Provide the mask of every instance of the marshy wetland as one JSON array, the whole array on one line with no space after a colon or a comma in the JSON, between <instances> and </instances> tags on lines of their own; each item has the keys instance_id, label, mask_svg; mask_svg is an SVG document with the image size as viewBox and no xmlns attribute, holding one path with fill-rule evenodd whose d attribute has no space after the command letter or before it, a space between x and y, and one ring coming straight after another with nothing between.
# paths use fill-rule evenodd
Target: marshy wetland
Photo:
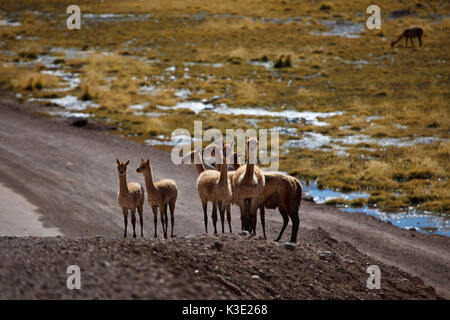
<instances>
[{"instance_id":1,"label":"marshy wetland","mask_svg":"<svg viewBox=\"0 0 450 320\"><path fill-rule=\"evenodd\" d=\"M416 228L421 231L450 235L450 167L450 78L449 57L450 4L442 1L377 1L382 13L381 30L368 30L365 25L367 17L365 1L161 1L77 1L82 13L81 30L68 30L66 9L72 2L51 0L43 1L3 1L0 5L0 80L3 87L11 91L22 101L32 100L48 106L49 115L86 117L116 127L115 133L169 150L171 133L179 127L193 131L193 121L202 120L204 129L251 128L278 128L280 133L280 168L305 182L307 193L317 201L342 207L348 211L363 211L405 228ZM424 28L423 47L405 48L403 40L393 49L389 45L408 27L415 25ZM278 61L289 59L286 67L276 68Z\"/></svg>"}]
</instances>

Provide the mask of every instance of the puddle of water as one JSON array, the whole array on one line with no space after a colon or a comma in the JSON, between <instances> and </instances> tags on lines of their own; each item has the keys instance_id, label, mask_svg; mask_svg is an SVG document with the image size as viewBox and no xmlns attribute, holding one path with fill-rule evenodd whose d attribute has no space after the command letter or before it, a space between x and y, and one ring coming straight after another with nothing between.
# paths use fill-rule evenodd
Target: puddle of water
<instances>
[{"instance_id":1,"label":"puddle of water","mask_svg":"<svg viewBox=\"0 0 450 320\"><path fill-rule=\"evenodd\" d=\"M139 111L143 110L143 109L149 105L149 103L144 103L140 104L130 105L129 108L130 110Z\"/></svg>"},{"instance_id":2,"label":"puddle of water","mask_svg":"<svg viewBox=\"0 0 450 320\"><path fill-rule=\"evenodd\" d=\"M255 66L261 66L269 70L270 68L271 70L273 66L273 62L271 61L262 61L253 60L249 61L249 63Z\"/></svg>"},{"instance_id":3,"label":"puddle of water","mask_svg":"<svg viewBox=\"0 0 450 320\"><path fill-rule=\"evenodd\" d=\"M319 20L322 24L332 29L330 31L322 32L315 32L311 34L326 36L339 36L349 38L359 38L359 35L363 29L362 25L347 21L341 20Z\"/></svg>"},{"instance_id":4,"label":"puddle of water","mask_svg":"<svg viewBox=\"0 0 450 320\"><path fill-rule=\"evenodd\" d=\"M225 18L225 19L229 18L234 19L249 19L253 22L267 23L282 24L288 24L292 23L301 22L303 17L300 16L287 18L276 18L258 17L254 17L246 16L231 14L215 14L211 16L214 18ZM196 15L197 18L201 18L202 21L206 16L205 12L202 14Z\"/></svg>"},{"instance_id":5,"label":"puddle of water","mask_svg":"<svg viewBox=\"0 0 450 320\"><path fill-rule=\"evenodd\" d=\"M69 91L74 89L78 87L80 83L79 73L75 73L65 72L61 70L45 70L41 72L41 73L60 77L64 82L68 84L68 87L62 88L52 89L48 89L48 91Z\"/></svg>"},{"instance_id":6,"label":"puddle of water","mask_svg":"<svg viewBox=\"0 0 450 320\"><path fill-rule=\"evenodd\" d=\"M341 115L345 112L337 111L339 112L311 112L305 111L301 112L293 110L272 111L261 108L231 108L222 103L217 107L211 104L205 104L201 102L191 101L183 101L171 107L163 106L157 106L158 108L166 110L175 109L187 109L197 113L207 110L221 114L241 116L267 117L282 118L288 120L286 121L294 122L302 120L310 124L317 126L325 126L329 124L319 121L318 118L326 118Z\"/></svg>"},{"instance_id":7,"label":"puddle of water","mask_svg":"<svg viewBox=\"0 0 450 320\"><path fill-rule=\"evenodd\" d=\"M270 130L273 130L278 131L279 134L293 136L297 136L297 128L281 127L275 127Z\"/></svg>"},{"instance_id":8,"label":"puddle of water","mask_svg":"<svg viewBox=\"0 0 450 320\"><path fill-rule=\"evenodd\" d=\"M186 100L191 94L192 93L191 90L187 89L180 89L176 91L174 95L183 100Z\"/></svg>"},{"instance_id":9,"label":"puddle of water","mask_svg":"<svg viewBox=\"0 0 450 320\"><path fill-rule=\"evenodd\" d=\"M15 52L11 50L9 50L1 49L0 51L0 55L8 56L10 57L15 55ZM0 45L3 45L3 41L0 41Z\"/></svg>"},{"instance_id":10,"label":"puddle of water","mask_svg":"<svg viewBox=\"0 0 450 320\"><path fill-rule=\"evenodd\" d=\"M406 147L416 144L429 144L438 141L445 141L447 140L435 137L420 137L412 139L410 138L371 138L370 136L358 134L359 135L351 135L343 137L338 137L334 138L315 132L304 132L301 139L291 140L285 142L284 146L287 148L319 149L327 146L332 147L334 151L341 152L346 150L346 148L337 144L340 143L346 145L354 145L362 143L377 144L383 147L391 146Z\"/></svg>"},{"instance_id":11,"label":"puddle of water","mask_svg":"<svg viewBox=\"0 0 450 320\"><path fill-rule=\"evenodd\" d=\"M386 213L377 209L371 209L366 206L361 208L340 208L347 212L361 212L375 217L385 222L389 222L393 225L403 229L414 229L420 232L438 234L445 236L450 236L450 220L443 217L421 212L415 211L395 213Z\"/></svg>"},{"instance_id":12,"label":"puddle of water","mask_svg":"<svg viewBox=\"0 0 450 320\"><path fill-rule=\"evenodd\" d=\"M381 119L383 117L379 116L367 116L366 118L366 122L370 122Z\"/></svg>"},{"instance_id":13,"label":"puddle of water","mask_svg":"<svg viewBox=\"0 0 450 320\"><path fill-rule=\"evenodd\" d=\"M300 22L302 21L302 17L300 16L297 17L285 18L284 19L280 18L264 18L254 19L262 23L267 23L284 24L288 24L296 22Z\"/></svg>"},{"instance_id":14,"label":"puddle of water","mask_svg":"<svg viewBox=\"0 0 450 320\"><path fill-rule=\"evenodd\" d=\"M319 133L311 132L306 132L302 135L302 139L294 140L289 140L285 142L284 147L287 148L299 148L314 149L318 149L331 143L331 137L323 135Z\"/></svg>"},{"instance_id":15,"label":"puddle of water","mask_svg":"<svg viewBox=\"0 0 450 320\"><path fill-rule=\"evenodd\" d=\"M76 96L69 95L61 98L46 99L40 98L33 98L28 100L31 101L39 101L37 102L47 101L64 108L68 110L82 111L88 108L89 107L98 107L98 104L95 103L90 101L83 101L79 100Z\"/></svg>"},{"instance_id":16,"label":"puddle of water","mask_svg":"<svg viewBox=\"0 0 450 320\"><path fill-rule=\"evenodd\" d=\"M303 76L304 79L312 79L317 78L322 76L322 73L319 72L319 73L312 74Z\"/></svg>"},{"instance_id":17,"label":"puddle of water","mask_svg":"<svg viewBox=\"0 0 450 320\"><path fill-rule=\"evenodd\" d=\"M81 50L77 48L69 48L55 47L51 49L51 52L64 53L65 55L65 59L67 60L77 58L86 58L90 53L94 53L93 52L92 50L86 51Z\"/></svg>"},{"instance_id":18,"label":"puddle of water","mask_svg":"<svg viewBox=\"0 0 450 320\"><path fill-rule=\"evenodd\" d=\"M133 14L111 13L105 13L99 14L87 13L83 13L82 15L82 19L86 19L90 22L115 22L128 21L126 20L133 21L144 21L148 19L153 15L149 14Z\"/></svg>"},{"instance_id":19,"label":"puddle of water","mask_svg":"<svg viewBox=\"0 0 450 320\"><path fill-rule=\"evenodd\" d=\"M69 95L67 96L62 98L58 98L50 99L49 101L54 104L58 105L65 108L69 110L76 110L81 111L86 109L89 107L98 107L98 105L97 104L90 101L82 101L77 98L79 97Z\"/></svg>"},{"instance_id":20,"label":"puddle of water","mask_svg":"<svg viewBox=\"0 0 450 320\"><path fill-rule=\"evenodd\" d=\"M223 63L219 62L215 63L201 62L185 62L182 64L186 67L193 66L203 66L210 67L219 68L223 67ZM190 71L188 70L184 69L186 70L184 71Z\"/></svg>"},{"instance_id":21,"label":"puddle of water","mask_svg":"<svg viewBox=\"0 0 450 320\"><path fill-rule=\"evenodd\" d=\"M304 194L312 197L315 203L322 204L330 200L337 199L351 200L364 198L365 200L371 196L369 194L362 192L343 193L335 191L328 189L324 189L322 190L318 189L316 182L310 182L309 184L305 183L302 183Z\"/></svg>"},{"instance_id":22,"label":"puddle of water","mask_svg":"<svg viewBox=\"0 0 450 320\"><path fill-rule=\"evenodd\" d=\"M415 144L429 144L433 142L440 141L444 141L446 140L436 137L419 137L411 139L412 138L373 138L369 136L365 135L357 134L359 135L354 135L343 137L333 139L333 142L339 142L344 144L353 145L362 143L377 144L384 147L391 146L403 147L407 147L411 146Z\"/></svg>"},{"instance_id":23,"label":"puddle of water","mask_svg":"<svg viewBox=\"0 0 450 320\"><path fill-rule=\"evenodd\" d=\"M51 111L47 113L50 115L65 118L87 118L92 117L92 114L78 112L60 111Z\"/></svg>"},{"instance_id":24,"label":"puddle of water","mask_svg":"<svg viewBox=\"0 0 450 320\"><path fill-rule=\"evenodd\" d=\"M413 229L425 233L433 233L446 236L450 236L450 219L448 219L425 212L420 212L412 209L408 212L392 213L387 213L375 208L370 208L367 206L359 208L352 208L348 207L340 208L341 210L352 213L359 212L369 215L386 222L390 222L393 225L405 229ZM320 203L322 204L329 200L336 199L354 200L355 199L367 199L370 195L364 192L342 193L327 189L319 190L315 182L308 183L302 182L302 185L304 189L304 194L312 197L315 203Z\"/></svg>"},{"instance_id":25,"label":"puddle of water","mask_svg":"<svg viewBox=\"0 0 450 320\"><path fill-rule=\"evenodd\" d=\"M319 133L311 132L307 132L302 134L302 139L294 139L286 141L283 145L284 148L289 149L294 149L298 148L303 149L328 149L332 150L335 154L339 156L344 157L348 156L347 148L336 144L332 144L332 140L329 136L325 136ZM288 153L287 149L285 153Z\"/></svg>"},{"instance_id":26,"label":"puddle of water","mask_svg":"<svg viewBox=\"0 0 450 320\"><path fill-rule=\"evenodd\" d=\"M156 86L150 85L151 86L145 85L142 86L141 85L138 91L138 94L141 95L153 94L155 93L157 89Z\"/></svg>"},{"instance_id":27,"label":"puddle of water","mask_svg":"<svg viewBox=\"0 0 450 320\"><path fill-rule=\"evenodd\" d=\"M356 65L366 65L370 63L368 61L363 59L355 60L346 60L342 59L339 57L334 57L334 59L342 63Z\"/></svg>"},{"instance_id":28,"label":"puddle of water","mask_svg":"<svg viewBox=\"0 0 450 320\"><path fill-rule=\"evenodd\" d=\"M246 122L257 128L258 128L258 125L261 120L259 119L253 119L249 118L251 119L245 119L245 123Z\"/></svg>"},{"instance_id":29,"label":"puddle of water","mask_svg":"<svg viewBox=\"0 0 450 320\"><path fill-rule=\"evenodd\" d=\"M201 102L195 101L186 101L178 103L174 106L170 107L164 106L157 106L157 108L165 110L170 110L187 109L197 113L207 110L211 110L214 109L214 105L210 104L205 104Z\"/></svg>"},{"instance_id":30,"label":"puddle of water","mask_svg":"<svg viewBox=\"0 0 450 320\"><path fill-rule=\"evenodd\" d=\"M197 139L190 137L192 136L184 135L177 136L170 138L163 135L159 135L152 139L148 139L144 142L148 145L155 146L159 145L160 146L176 146L191 145Z\"/></svg>"},{"instance_id":31,"label":"puddle of water","mask_svg":"<svg viewBox=\"0 0 450 320\"><path fill-rule=\"evenodd\" d=\"M4 26L8 26L17 27L21 26L21 23L17 21L13 20L0 20L0 27Z\"/></svg>"}]
</instances>

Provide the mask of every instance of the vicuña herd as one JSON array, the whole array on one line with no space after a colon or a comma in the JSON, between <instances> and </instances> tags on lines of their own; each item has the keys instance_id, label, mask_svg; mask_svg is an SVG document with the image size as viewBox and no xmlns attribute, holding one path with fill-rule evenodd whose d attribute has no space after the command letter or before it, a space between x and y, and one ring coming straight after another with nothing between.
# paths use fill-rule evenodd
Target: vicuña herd
<instances>
[{"instance_id":1,"label":"vicu\u00f1a herd","mask_svg":"<svg viewBox=\"0 0 450 320\"><path fill-rule=\"evenodd\" d=\"M266 239L265 218L265 209L274 209L278 208L283 220L283 226L276 241L280 240L290 219L293 225L290 241L295 244L299 227L299 210L302 197L302 186L297 178L278 172L271 172L263 171L256 163L256 158L258 147L258 140L250 137L247 141L248 154L245 164L239 166L237 153L233 152L233 144L224 144L220 146L212 144L204 149L199 148L183 157L184 164L188 159L195 167L198 174L196 184L203 210L204 218L205 232L208 233L208 202L212 203L212 212L211 216L215 234L217 234L217 210L220 214L222 234L225 232L225 217L230 231L232 233L231 216L231 204L239 206L241 217L241 229L255 235L257 224L257 212L259 208L263 235ZM168 230L168 222L167 207L169 207L171 218L171 237L174 237L174 214L178 191L176 184L173 180L165 179L154 182L152 168L149 160L141 159L140 166L135 170L144 175L148 203L152 207L154 218L154 237L157 237L157 213L159 208L164 237L167 238ZM143 236L143 219L144 187L139 183L135 182L127 183L126 172L129 161L123 163L116 158L119 177L119 186L118 201L124 215L124 238L127 234L127 217L130 210L133 230L133 237L136 237L135 226L135 211L139 213L141 229L141 236ZM203 158L206 151L215 159L217 169L205 169ZM231 164L233 170L228 169Z\"/></svg>"}]
</instances>

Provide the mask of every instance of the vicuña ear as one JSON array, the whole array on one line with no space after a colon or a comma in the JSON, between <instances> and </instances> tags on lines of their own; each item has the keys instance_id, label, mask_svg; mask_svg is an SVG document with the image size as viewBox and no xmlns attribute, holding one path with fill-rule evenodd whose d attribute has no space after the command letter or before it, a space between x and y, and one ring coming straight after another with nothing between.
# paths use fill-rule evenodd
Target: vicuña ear
<instances>
[{"instance_id":1,"label":"vicu\u00f1a ear","mask_svg":"<svg viewBox=\"0 0 450 320\"><path fill-rule=\"evenodd\" d=\"M120 161L116 158L117 165L120 165Z\"/></svg>"},{"instance_id":2,"label":"vicu\u00f1a ear","mask_svg":"<svg viewBox=\"0 0 450 320\"><path fill-rule=\"evenodd\" d=\"M141 156L141 162L145 161L144 160Z\"/></svg>"},{"instance_id":3,"label":"vicu\u00f1a ear","mask_svg":"<svg viewBox=\"0 0 450 320\"><path fill-rule=\"evenodd\" d=\"M149 165L150 162L148 158L146 161L147 166L148 165Z\"/></svg>"},{"instance_id":4,"label":"vicu\u00f1a ear","mask_svg":"<svg viewBox=\"0 0 450 320\"><path fill-rule=\"evenodd\" d=\"M130 160L129 160L123 165L127 166L130 162Z\"/></svg>"}]
</instances>

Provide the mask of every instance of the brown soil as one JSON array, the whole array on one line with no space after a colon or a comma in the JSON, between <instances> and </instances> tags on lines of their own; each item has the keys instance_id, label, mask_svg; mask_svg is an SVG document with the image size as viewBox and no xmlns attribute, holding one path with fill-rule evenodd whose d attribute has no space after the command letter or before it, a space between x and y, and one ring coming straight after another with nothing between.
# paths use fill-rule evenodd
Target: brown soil
<instances>
[{"instance_id":1,"label":"brown soil","mask_svg":"<svg viewBox=\"0 0 450 320\"><path fill-rule=\"evenodd\" d=\"M302 231L300 244L295 251L286 250L283 245L259 238L249 239L245 236L234 235L181 237L168 240L128 239L107 239L100 237L86 239L50 238L4 238L0 240L0 250L4 255L0 276L2 287L0 299L22 298L41 299L84 299L88 298L115 299L337 299L437 299L436 292L419 278L383 264L359 252L347 242L337 242L321 229ZM71 263L81 267L81 290L68 290L66 284L67 278L66 269ZM374 264L379 265L382 274L380 290L366 288L367 273L365 268Z\"/></svg>"}]
</instances>

